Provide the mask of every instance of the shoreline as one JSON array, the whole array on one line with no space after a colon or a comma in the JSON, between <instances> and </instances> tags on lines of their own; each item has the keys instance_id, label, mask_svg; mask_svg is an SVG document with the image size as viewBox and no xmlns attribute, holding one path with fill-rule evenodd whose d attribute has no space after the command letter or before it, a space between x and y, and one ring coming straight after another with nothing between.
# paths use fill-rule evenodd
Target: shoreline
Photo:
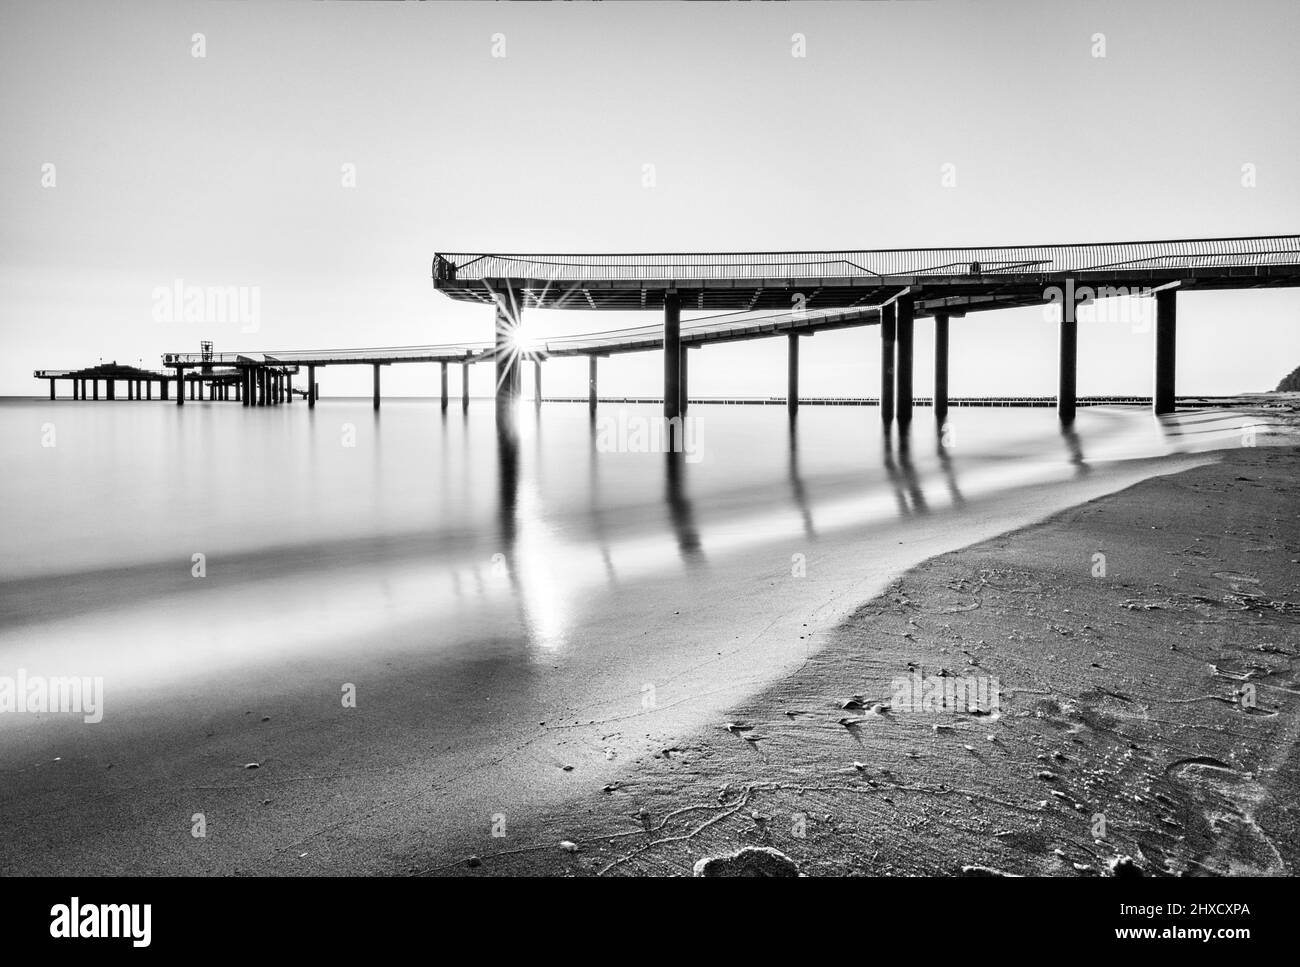
<instances>
[{"instance_id":1,"label":"shoreline","mask_svg":"<svg viewBox=\"0 0 1300 967\"><path fill-rule=\"evenodd\" d=\"M603 793L572 797L532 824L533 842L495 851L489 839L473 860L414 865L428 875L690 875L694 862L752 846L774 846L810 875L1105 875L1121 856L1147 875L1290 874L1300 853L1300 832L1286 805L1299 786L1295 749L1300 723L1294 696L1300 651L1299 449L1273 446L1224 451L1216 462L1140 483L912 568L840 625L796 671L733 707L726 719L639 759ZM1000 709L993 715L889 709L895 679L918 670L942 676L994 676L1001 685Z\"/></svg>"},{"instance_id":2,"label":"shoreline","mask_svg":"<svg viewBox=\"0 0 1300 967\"><path fill-rule=\"evenodd\" d=\"M620 569L621 583L593 587L564 619L570 646L550 656L520 635L527 616L507 607L446 611L423 590L420 607L366 650L357 648L358 635L330 620L331 637L296 638L273 652L254 640L228 645L218 631L189 645L190 660L171 678L166 664L141 664L154 675L133 692L114 688L111 720L86 733L64 722L23 719L5 737L7 791L0 812L13 833L0 868L16 872L111 873L204 875L401 874L459 871L466 856L480 854L484 872L600 873L586 844L613 835L617 844L644 838L642 807L655 827L678 808L673 820L711 820L718 802L746 817L775 791L760 784L798 782L801 766L793 760L773 779L757 772L817 733L780 729L816 721L808 714L729 733L721 725L766 722L752 700L803 678L882 590L958 548L996 541L1094 499L1216 458L1193 448L1165 456L1051 468L1051 462L1020 466L1015 486L1006 487L994 467L974 462L952 476L941 463L923 484L903 466L886 462L888 487L870 498L883 514L876 522L836 515L844 507L822 500L814 540L806 519L788 518L786 532L752 544L748 530L713 514L665 533L656 504L638 521L657 535L664 560L678 560L683 532L710 550L706 564L638 576ZM156 608L100 611L114 596L100 593L48 643L92 655L98 639L70 637L77 626L143 642L173 614L195 624L186 595L164 595ZM297 587L319 600L323 589L294 570L250 600L246 567L226 567L205 592L209 615L239 605L238 626L270 638L262 609L299 613L303 604L284 593ZM219 832L198 844L180 820L202 810ZM333 573L338 599L368 620L361 591ZM338 682L357 682L365 700L351 713L338 707ZM611 871L690 872L679 858L646 869L624 859ZM808 551L808 574L792 581L790 550ZM715 789L699 783L741 750ZM872 765L854 738L854 776ZM504 842L487 832L498 815L509 817ZM578 842L584 852L555 857L559 841ZM648 710L642 701L647 682L658 688L658 703ZM430 650L430 631L462 647ZM622 560L644 562L648 546L636 543ZM850 854L839 872L872 871ZM796 692L781 708L810 712ZM884 676L870 699L879 701L893 676ZM375 583L370 559L355 573ZM521 608L538 607L536 595L523 594ZM486 604L519 603L500 593ZM301 565L318 573L319 554ZM868 697L865 682L847 690ZM131 661L130 651L104 660Z\"/></svg>"}]
</instances>

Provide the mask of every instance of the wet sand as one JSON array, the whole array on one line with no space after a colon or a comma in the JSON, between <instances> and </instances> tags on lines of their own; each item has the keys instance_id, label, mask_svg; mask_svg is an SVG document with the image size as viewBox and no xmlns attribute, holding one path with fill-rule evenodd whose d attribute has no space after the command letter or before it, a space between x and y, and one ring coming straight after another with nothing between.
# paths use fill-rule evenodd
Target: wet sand
<instances>
[{"instance_id":1,"label":"wet sand","mask_svg":"<svg viewBox=\"0 0 1300 967\"><path fill-rule=\"evenodd\" d=\"M736 705L714 724L641 755L603 791L572 797L530 824L528 837L485 838L473 858L413 857L425 875L690 875L695 862L750 846L775 846L809 875L1107 875L1120 856L1147 875L1294 874L1300 849L1296 812L1300 615L1300 451L1291 446L1227 450L1212 464L1150 480L1063 512L1042 523L924 562L842 622L794 673ZM894 682L917 671L925 675L997 678L1000 700L994 714L899 707Z\"/></svg>"}]
</instances>

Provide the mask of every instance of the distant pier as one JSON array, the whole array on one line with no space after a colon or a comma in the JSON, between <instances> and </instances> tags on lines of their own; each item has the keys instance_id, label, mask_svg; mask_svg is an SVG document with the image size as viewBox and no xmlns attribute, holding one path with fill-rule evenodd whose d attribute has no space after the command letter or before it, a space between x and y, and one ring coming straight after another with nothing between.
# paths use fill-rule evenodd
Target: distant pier
<instances>
[{"instance_id":1,"label":"distant pier","mask_svg":"<svg viewBox=\"0 0 1300 967\"><path fill-rule=\"evenodd\" d=\"M738 253L542 254L437 253L433 263L433 287L453 299L480 304L494 316L493 341L409 347L215 354L207 342L200 353L167 353L160 372L105 364L83 370L38 370L55 399L58 381L71 381L73 399L98 398L101 381L110 400L123 380L130 398L168 398L168 382L176 383L176 403L207 398L260 406L290 402L296 392L314 407L318 394L317 371L335 365L371 365L373 407L380 407L382 368L397 364L438 363L440 405L449 406L449 368L459 366L462 404L468 406L469 367L482 361L493 365L497 404L508 407L522 397L522 366L533 363L534 400L542 403L542 363L551 358L585 356L588 360L588 406L594 411L600 401L597 361L618 353L658 351L663 355L663 395L643 400L662 404L665 417L683 416L689 403L689 353L707 345L783 336L787 344L787 395L781 399L729 400L737 404L783 402L793 414L802 403L875 405L885 423L910 423L914 407L928 404L940 423L951 406L1055 406L1062 423L1071 423L1079 404L1149 404L1157 415L1175 410L1177 299L1179 291L1300 286L1300 235L1000 247ZM949 324L975 312L1048 304L1059 307L1056 397L949 398ZM1079 397L1077 392L1078 308L1116 297L1150 298L1154 308L1153 390L1149 396ZM799 341L822 331L878 325L880 390L877 396L834 400L800 392ZM526 308L661 311L663 323L532 341L525 337L522 318ZM917 398L913 386L915 322L933 318L935 339L933 398ZM708 317L682 321L682 311L712 311ZM294 389L294 377L306 368L306 389Z\"/></svg>"}]
</instances>

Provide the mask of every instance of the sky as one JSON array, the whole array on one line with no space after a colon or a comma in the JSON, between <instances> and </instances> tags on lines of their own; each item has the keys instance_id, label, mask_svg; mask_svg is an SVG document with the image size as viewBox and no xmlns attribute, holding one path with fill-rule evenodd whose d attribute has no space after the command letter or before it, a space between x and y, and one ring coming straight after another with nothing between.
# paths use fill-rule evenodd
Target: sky
<instances>
[{"instance_id":1,"label":"sky","mask_svg":"<svg viewBox=\"0 0 1300 967\"><path fill-rule=\"evenodd\" d=\"M788 2L360 3L2 2L0 25L0 395L42 395L33 369L77 367L111 359L156 367L165 351L195 351L203 338L225 351L396 346L491 338L491 311L434 293L429 270L434 251L585 252L776 250L1053 243L1300 233L1300 5L1290 0ZM1179 393L1269 390L1300 362L1300 289L1179 294ZM951 394L1053 395L1056 382L1056 328L1041 309L982 312L951 323ZM1153 336L1135 309L1117 306L1079 329L1079 393L1150 393ZM871 396L879 390L877 328L824 333L801 343L802 389L809 396ZM692 395L783 395L786 345L780 339L705 347L691 356ZM158 300L179 281L188 287L241 287L257 296L257 322L168 319ZM655 314L529 311L524 322L534 337L656 321ZM658 353L602 360L602 392L653 395L662 387ZM434 364L386 370L385 394L434 395L439 373ZM545 364L547 393L586 393L586 362L578 358ZM338 367L320 373L323 395L369 394L369 369ZM917 394L930 392L931 323L917 323ZM471 391L491 392L490 366L476 366Z\"/></svg>"}]
</instances>

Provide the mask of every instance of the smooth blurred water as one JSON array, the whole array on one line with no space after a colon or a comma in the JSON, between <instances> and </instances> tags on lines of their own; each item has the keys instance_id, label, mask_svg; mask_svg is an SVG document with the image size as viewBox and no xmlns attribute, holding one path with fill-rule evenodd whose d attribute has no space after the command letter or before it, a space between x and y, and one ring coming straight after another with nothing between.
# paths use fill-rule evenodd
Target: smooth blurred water
<instances>
[{"instance_id":1,"label":"smooth blurred water","mask_svg":"<svg viewBox=\"0 0 1300 967\"><path fill-rule=\"evenodd\" d=\"M10 401L0 404L4 552L0 559L0 644L24 659L80 669L88 662L142 684L160 675L260 660L270 654L355 650L407 625L441 624L440 647L459 647L485 633L526 636L543 653L572 647L578 611L600 612L596 592L656 581L785 567L791 554L849 535L863 550L886 554L899 521L947 514L1020 489L1079 480L1101 464L1241 444L1248 419L1226 412L1194 412L1163 422L1138 409L1083 409L1073 430L1063 433L1051 409L954 409L944 432L919 408L910 434L886 438L875 407L809 406L792 423L783 407L692 404L691 454L609 451L623 429L657 419L657 406L603 405L594 420L581 404L522 405L514 420L501 421L488 400L443 410L428 401L386 400L378 413L364 400L251 409L228 403ZM180 625L193 646L178 654L174 630ZM195 555L202 555L204 580L195 580ZM872 533L892 535L873 548Z\"/></svg>"}]
</instances>

